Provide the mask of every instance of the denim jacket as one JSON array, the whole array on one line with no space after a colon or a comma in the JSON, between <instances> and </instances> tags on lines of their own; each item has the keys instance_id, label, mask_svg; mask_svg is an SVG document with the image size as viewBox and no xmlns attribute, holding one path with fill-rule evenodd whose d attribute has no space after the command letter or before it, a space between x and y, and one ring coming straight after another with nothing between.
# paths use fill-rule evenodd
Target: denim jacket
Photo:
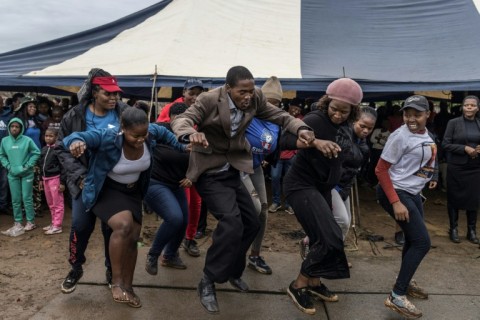
<instances>
[{"instance_id":1,"label":"denim jacket","mask_svg":"<svg viewBox=\"0 0 480 320\"><path fill-rule=\"evenodd\" d=\"M108 128L74 133L64 138L63 143L67 150L74 141L81 141L85 142L89 153L89 160L88 171L84 181L84 185L82 193L82 200L88 212L94 205L102 188L108 173L113 169L121 157L124 138L123 134L119 128ZM150 124L148 129L149 133L146 143L152 156L156 142L173 146L177 150L185 151L185 145L179 143L174 135L168 129L154 124ZM151 170L153 161L152 160L149 169L141 173L139 180L141 187L142 195L146 194L149 183Z\"/></svg>"}]
</instances>

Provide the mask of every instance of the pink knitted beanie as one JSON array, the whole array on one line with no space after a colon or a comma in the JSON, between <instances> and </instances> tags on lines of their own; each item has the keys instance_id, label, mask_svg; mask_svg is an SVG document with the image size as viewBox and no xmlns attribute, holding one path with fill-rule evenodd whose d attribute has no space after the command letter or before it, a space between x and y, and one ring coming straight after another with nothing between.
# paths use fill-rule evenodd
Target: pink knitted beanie
<instances>
[{"instance_id":1,"label":"pink knitted beanie","mask_svg":"<svg viewBox=\"0 0 480 320\"><path fill-rule=\"evenodd\" d=\"M329 84L327 88L326 93L331 99L339 100L348 103L352 105L357 105L361 102L363 97L363 93L361 88L359 84L353 80L349 78L341 78L336 80Z\"/></svg>"}]
</instances>

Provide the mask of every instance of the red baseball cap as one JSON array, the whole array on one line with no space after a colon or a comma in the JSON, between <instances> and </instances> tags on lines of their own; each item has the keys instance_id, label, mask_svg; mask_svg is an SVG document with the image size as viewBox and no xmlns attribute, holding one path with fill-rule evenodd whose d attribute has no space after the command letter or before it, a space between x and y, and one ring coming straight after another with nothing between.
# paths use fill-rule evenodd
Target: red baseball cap
<instances>
[{"instance_id":1,"label":"red baseball cap","mask_svg":"<svg viewBox=\"0 0 480 320\"><path fill-rule=\"evenodd\" d=\"M117 79L115 77L111 76L106 76L108 77L95 77L93 78L91 83L94 84L98 85L103 89L108 92L123 92L118 85Z\"/></svg>"}]
</instances>

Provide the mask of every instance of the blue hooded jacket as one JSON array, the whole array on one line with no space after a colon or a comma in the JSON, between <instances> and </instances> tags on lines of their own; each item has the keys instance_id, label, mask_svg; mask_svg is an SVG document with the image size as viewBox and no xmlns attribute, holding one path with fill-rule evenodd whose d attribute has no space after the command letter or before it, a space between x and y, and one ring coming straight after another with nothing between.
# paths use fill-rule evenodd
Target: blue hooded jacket
<instances>
[{"instance_id":1,"label":"blue hooded jacket","mask_svg":"<svg viewBox=\"0 0 480 320\"><path fill-rule=\"evenodd\" d=\"M9 135L8 128L8 124L11 119L12 119L13 115L11 112L11 108L9 107L4 107L0 112L0 141L5 137Z\"/></svg>"}]
</instances>

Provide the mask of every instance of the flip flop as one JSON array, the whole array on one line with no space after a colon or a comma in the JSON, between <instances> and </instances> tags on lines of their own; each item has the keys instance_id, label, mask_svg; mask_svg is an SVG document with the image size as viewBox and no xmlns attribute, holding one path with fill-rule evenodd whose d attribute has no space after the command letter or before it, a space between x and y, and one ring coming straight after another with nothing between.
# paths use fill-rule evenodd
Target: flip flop
<instances>
[{"instance_id":1,"label":"flip flop","mask_svg":"<svg viewBox=\"0 0 480 320\"><path fill-rule=\"evenodd\" d=\"M118 303L130 303L130 301L127 295L127 291L120 285L116 284L112 284L111 286L112 296L113 300ZM114 288L120 288L122 291L122 296L118 297L115 297L113 292L114 290Z\"/></svg>"},{"instance_id":2,"label":"flip flop","mask_svg":"<svg viewBox=\"0 0 480 320\"><path fill-rule=\"evenodd\" d=\"M140 308L142 305L140 298L137 296L133 290L133 288L129 289L125 289L125 291L131 295L131 299L129 296L127 302L128 306L135 308Z\"/></svg>"}]
</instances>

